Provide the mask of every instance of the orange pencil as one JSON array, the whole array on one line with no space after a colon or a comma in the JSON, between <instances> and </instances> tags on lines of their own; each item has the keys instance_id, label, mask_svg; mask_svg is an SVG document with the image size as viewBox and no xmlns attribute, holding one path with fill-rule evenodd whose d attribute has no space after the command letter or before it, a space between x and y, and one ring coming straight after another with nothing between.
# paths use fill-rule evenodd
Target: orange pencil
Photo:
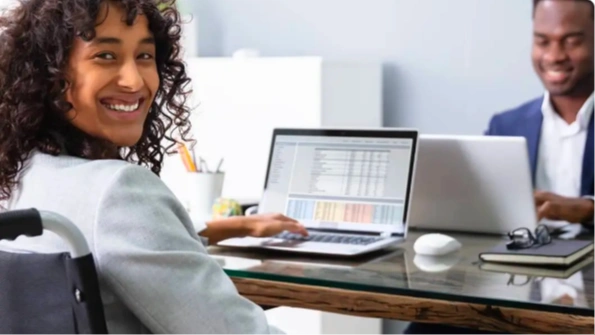
<instances>
[{"instance_id":1,"label":"orange pencil","mask_svg":"<svg viewBox=\"0 0 595 335\"><path fill-rule=\"evenodd\" d=\"M178 152L179 153L184 164L188 172L197 172L196 167L187 148L183 143L179 142L178 142L177 146Z\"/></svg>"}]
</instances>

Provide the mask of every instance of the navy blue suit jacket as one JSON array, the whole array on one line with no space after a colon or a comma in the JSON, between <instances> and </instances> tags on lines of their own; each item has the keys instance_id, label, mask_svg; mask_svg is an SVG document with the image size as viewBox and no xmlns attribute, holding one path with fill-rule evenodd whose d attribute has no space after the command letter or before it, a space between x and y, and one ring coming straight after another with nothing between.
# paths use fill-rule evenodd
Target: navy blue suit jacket
<instances>
[{"instance_id":1,"label":"navy blue suit jacket","mask_svg":"<svg viewBox=\"0 0 595 335\"><path fill-rule=\"evenodd\" d=\"M543 97L530 101L514 109L497 114L490 120L488 129L485 135L502 136L521 136L526 138L533 180L535 183L535 178L539 145L543 116L541 108ZM581 186L581 196L593 196L594 192L594 139L593 135L594 129L594 113L591 117L589 124L582 165Z\"/></svg>"}]
</instances>

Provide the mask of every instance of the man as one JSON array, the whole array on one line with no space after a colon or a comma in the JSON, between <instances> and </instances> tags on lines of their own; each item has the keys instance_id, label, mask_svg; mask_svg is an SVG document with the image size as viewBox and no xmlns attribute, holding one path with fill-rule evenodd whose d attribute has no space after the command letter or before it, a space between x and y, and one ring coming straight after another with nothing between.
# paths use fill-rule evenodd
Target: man
<instances>
[{"instance_id":1,"label":"man","mask_svg":"<svg viewBox=\"0 0 595 335\"><path fill-rule=\"evenodd\" d=\"M513 136L523 136L527 139L534 184L536 189L535 198L539 218L566 221L574 223L592 224L593 216L593 169L593 93L594 69L593 4L587 0L534 0L534 12L532 60L534 68L546 89L544 96L529 102L517 108L494 116L489 123L488 135Z\"/></svg>"},{"instance_id":2,"label":"man","mask_svg":"<svg viewBox=\"0 0 595 335\"><path fill-rule=\"evenodd\" d=\"M495 115L491 120L486 134L496 136L523 136L527 139L534 185L536 189L535 198L539 219L556 220L593 225L594 166L593 162L594 140L593 136L594 44L594 6L589 0L534 0L532 61L535 70L546 89L544 96L526 103L514 109ZM481 333L477 330L436 325L412 323L404 333L440 333L444 334Z\"/></svg>"}]
</instances>

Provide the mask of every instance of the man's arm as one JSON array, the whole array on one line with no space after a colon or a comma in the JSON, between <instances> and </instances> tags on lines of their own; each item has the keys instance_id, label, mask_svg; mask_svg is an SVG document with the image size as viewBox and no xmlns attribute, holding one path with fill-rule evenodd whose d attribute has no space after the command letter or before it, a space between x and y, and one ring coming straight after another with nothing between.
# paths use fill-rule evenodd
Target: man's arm
<instances>
[{"instance_id":1,"label":"man's arm","mask_svg":"<svg viewBox=\"0 0 595 335\"><path fill-rule=\"evenodd\" d=\"M586 195L582 197L591 201L591 204L594 208L592 209L591 210L590 214L591 214L590 218L586 220L583 224L592 228L594 225L594 217L595 206L592 205L595 203L595 197L592 195Z\"/></svg>"},{"instance_id":2,"label":"man's arm","mask_svg":"<svg viewBox=\"0 0 595 335\"><path fill-rule=\"evenodd\" d=\"M572 197L565 197L548 192L536 191L534 195L539 220L546 218L552 220L562 220L574 223L593 224L594 206L593 196L581 197L576 198Z\"/></svg>"}]
</instances>

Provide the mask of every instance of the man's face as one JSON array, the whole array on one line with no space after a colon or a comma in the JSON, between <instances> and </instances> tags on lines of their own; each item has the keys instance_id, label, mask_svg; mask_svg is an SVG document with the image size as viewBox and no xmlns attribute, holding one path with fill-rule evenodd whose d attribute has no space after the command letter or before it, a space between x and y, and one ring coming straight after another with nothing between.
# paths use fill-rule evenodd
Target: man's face
<instances>
[{"instance_id":1,"label":"man's face","mask_svg":"<svg viewBox=\"0 0 595 335\"><path fill-rule=\"evenodd\" d=\"M592 4L583 1L563 0L541 0L537 5L535 9L533 26L534 40L532 51L532 59L534 68L546 88L551 95L573 95L590 94L593 89L594 52L593 15Z\"/></svg>"}]
</instances>

